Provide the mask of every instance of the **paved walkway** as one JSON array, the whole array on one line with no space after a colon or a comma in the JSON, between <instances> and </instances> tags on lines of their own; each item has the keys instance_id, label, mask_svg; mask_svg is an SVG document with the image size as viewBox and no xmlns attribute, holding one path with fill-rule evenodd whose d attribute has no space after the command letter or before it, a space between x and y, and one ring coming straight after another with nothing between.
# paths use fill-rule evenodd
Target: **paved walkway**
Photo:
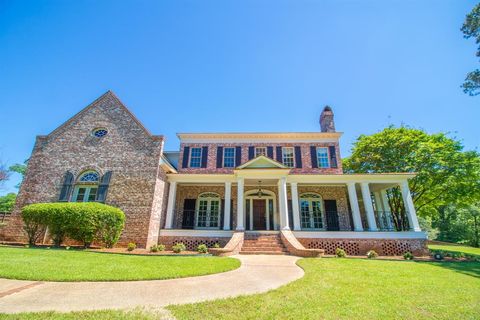
<instances>
[{"instance_id":1,"label":"paved walkway","mask_svg":"<svg viewBox=\"0 0 480 320\"><path fill-rule=\"evenodd\" d=\"M291 256L239 255L235 258L240 259L242 263L241 267L235 270L223 273L197 277L167 280L114 282L43 282L0 279L0 313L10 313L54 310L59 311L68 311L106 309L122 309L143 306L153 308L159 308L172 304L183 304L249 294L260 293L276 288L302 277L305 272L295 264L298 258Z\"/></svg>"}]
</instances>

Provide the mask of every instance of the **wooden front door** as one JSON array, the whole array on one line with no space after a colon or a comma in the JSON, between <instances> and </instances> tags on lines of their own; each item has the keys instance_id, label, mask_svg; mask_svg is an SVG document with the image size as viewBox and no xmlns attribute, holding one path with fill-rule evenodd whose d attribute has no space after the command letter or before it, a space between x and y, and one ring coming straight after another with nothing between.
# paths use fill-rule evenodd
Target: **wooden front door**
<instances>
[{"instance_id":1,"label":"wooden front door","mask_svg":"<svg viewBox=\"0 0 480 320\"><path fill-rule=\"evenodd\" d=\"M266 201L263 199L254 199L253 202L253 229L256 230L265 230L266 228Z\"/></svg>"},{"instance_id":2,"label":"wooden front door","mask_svg":"<svg viewBox=\"0 0 480 320\"><path fill-rule=\"evenodd\" d=\"M327 230L330 231L338 231L340 230L339 225L339 221L337 209L337 205L336 200L325 200L324 203L326 213L327 225Z\"/></svg>"}]
</instances>

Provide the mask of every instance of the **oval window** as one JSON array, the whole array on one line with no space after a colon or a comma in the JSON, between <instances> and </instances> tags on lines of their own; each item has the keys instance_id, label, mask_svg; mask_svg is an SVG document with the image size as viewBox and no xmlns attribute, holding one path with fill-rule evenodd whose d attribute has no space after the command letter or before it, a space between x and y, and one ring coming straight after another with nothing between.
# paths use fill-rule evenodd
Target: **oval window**
<instances>
[{"instance_id":1,"label":"oval window","mask_svg":"<svg viewBox=\"0 0 480 320\"><path fill-rule=\"evenodd\" d=\"M92 131L94 132L92 132L95 137L100 138L101 138L107 135L108 132L107 129L103 128L98 128L94 130Z\"/></svg>"}]
</instances>

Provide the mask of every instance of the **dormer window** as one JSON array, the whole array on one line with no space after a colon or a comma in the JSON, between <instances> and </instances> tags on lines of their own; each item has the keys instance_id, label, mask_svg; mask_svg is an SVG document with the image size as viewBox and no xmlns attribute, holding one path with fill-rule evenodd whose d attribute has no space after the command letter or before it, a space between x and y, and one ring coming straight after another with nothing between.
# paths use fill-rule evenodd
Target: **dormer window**
<instances>
[{"instance_id":1,"label":"dormer window","mask_svg":"<svg viewBox=\"0 0 480 320\"><path fill-rule=\"evenodd\" d=\"M231 168L235 167L235 148L233 147L226 147L222 150L224 150L223 163L223 167L226 168Z\"/></svg>"},{"instance_id":2,"label":"dormer window","mask_svg":"<svg viewBox=\"0 0 480 320\"><path fill-rule=\"evenodd\" d=\"M203 148L195 147L191 149L190 163L190 167L193 168L200 168L201 166L202 153L202 149Z\"/></svg>"}]
</instances>

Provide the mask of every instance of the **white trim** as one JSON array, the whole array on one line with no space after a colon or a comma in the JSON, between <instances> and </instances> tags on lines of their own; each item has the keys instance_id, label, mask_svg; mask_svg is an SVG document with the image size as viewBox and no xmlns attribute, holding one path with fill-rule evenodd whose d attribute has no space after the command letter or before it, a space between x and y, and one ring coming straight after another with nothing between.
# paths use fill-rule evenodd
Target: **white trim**
<instances>
[{"instance_id":1,"label":"white trim","mask_svg":"<svg viewBox=\"0 0 480 320\"><path fill-rule=\"evenodd\" d=\"M194 169L200 168L202 167L203 149L202 147L191 147L189 151L188 168L196 168ZM199 158L199 166L192 166L193 154L193 150L196 149L200 149L200 154L198 158ZM197 158L196 156L195 159Z\"/></svg>"},{"instance_id":2,"label":"white trim","mask_svg":"<svg viewBox=\"0 0 480 320\"><path fill-rule=\"evenodd\" d=\"M276 198L275 193L269 190L261 190L266 195L259 198L257 194L259 189L252 189L254 190L249 190L244 194L245 203L246 205L246 201L249 201L249 212L250 220L249 231L264 231L262 230L253 230L253 200L265 200L266 210L265 209L266 221L266 230L270 230L270 219L269 217L270 213L269 204L269 200L273 200L273 214L272 212L273 220L273 227L275 231L277 221L276 216Z\"/></svg>"},{"instance_id":3,"label":"white trim","mask_svg":"<svg viewBox=\"0 0 480 320\"><path fill-rule=\"evenodd\" d=\"M411 231L397 232L369 232L347 231L319 231L321 232L313 231L293 231L295 238L313 238L336 239L427 239L427 236L425 232L415 232Z\"/></svg>"},{"instance_id":4,"label":"white trim","mask_svg":"<svg viewBox=\"0 0 480 320\"><path fill-rule=\"evenodd\" d=\"M210 192L206 191L208 192L203 192L198 195L196 202L196 207L194 221L194 229L211 229L215 230L220 229L224 226L220 226L221 216L222 212L221 203L221 198L219 194L215 192ZM200 201L206 201L207 205L205 213L206 215L206 220L210 223L211 222L210 218L212 211L212 202L214 201L218 202L218 206L217 211L218 209L217 226L215 227L210 226L206 226L198 227L198 218L200 211ZM208 194L208 193L212 194L216 194L216 197L208 197L200 198L204 194Z\"/></svg>"},{"instance_id":5,"label":"white trim","mask_svg":"<svg viewBox=\"0 0 480 320\"><path fill-rule=\"evenodd\" d=\"M265 161L273 165L270 167L253 167L249 169L260 170L264 169L269 170L273 169L271 168L278 169L290 169L290 168L275 160L265 156L261 155L260 155L248 161L240 166L236 167L237 170L242 169L248 169L250 168L247 168L256 162L261 161Z\"/></svg>"},{"instance_id":6,"label":"white trim","mask_svg":"<svg viewBox=\"0 0 480 320\"><path fill-rule=\"evenodd\" d=\"M296 166L296 162L295 148L293 147L281 147L282 159L282 163L285 167L290 168L295 168ZM292 166L287 166L285 163L285 159L287 154L285 151L287 150L291 150L291 154Z\"/></svg>"},{"instance_id":7,"label":"white trim","mask_svg":"<svg viewBox=\"0 0 480 320\"><path fill-rule=\"evenodd\" d=\"M343 133L341 132L304 132L264 133L260 133L255 133L177 133L177 137L180 139L181 143L258 143L279 142L283 143L288 142L320 143L337 142Z\"/></svg>"},{"instance_id":8,"label":"white trim","mask_svg":"<svg viewBox=\"0 0 480 320\"><path fill-rule=\"evenodd\" d=\"M223 153L222 164L222 168L235 168L236 156L236 148L234 147L223 147ZM232 166L225 166L225 162L226 156L225 156L227 148L228 149L233 149L233 162Z\"/></svg>"},{"instance_id":9,"label":"white trim","mask_svg":"<svg viewBox=\"0 0 480 320\"><path fill-rule=\"evenodd\" d=\"M160 236L174 236L183 237L181 236L188 237L232 237L234 232L229 230L218 230L188 229L160 229Z\"/></svg>"}]
</instances>

